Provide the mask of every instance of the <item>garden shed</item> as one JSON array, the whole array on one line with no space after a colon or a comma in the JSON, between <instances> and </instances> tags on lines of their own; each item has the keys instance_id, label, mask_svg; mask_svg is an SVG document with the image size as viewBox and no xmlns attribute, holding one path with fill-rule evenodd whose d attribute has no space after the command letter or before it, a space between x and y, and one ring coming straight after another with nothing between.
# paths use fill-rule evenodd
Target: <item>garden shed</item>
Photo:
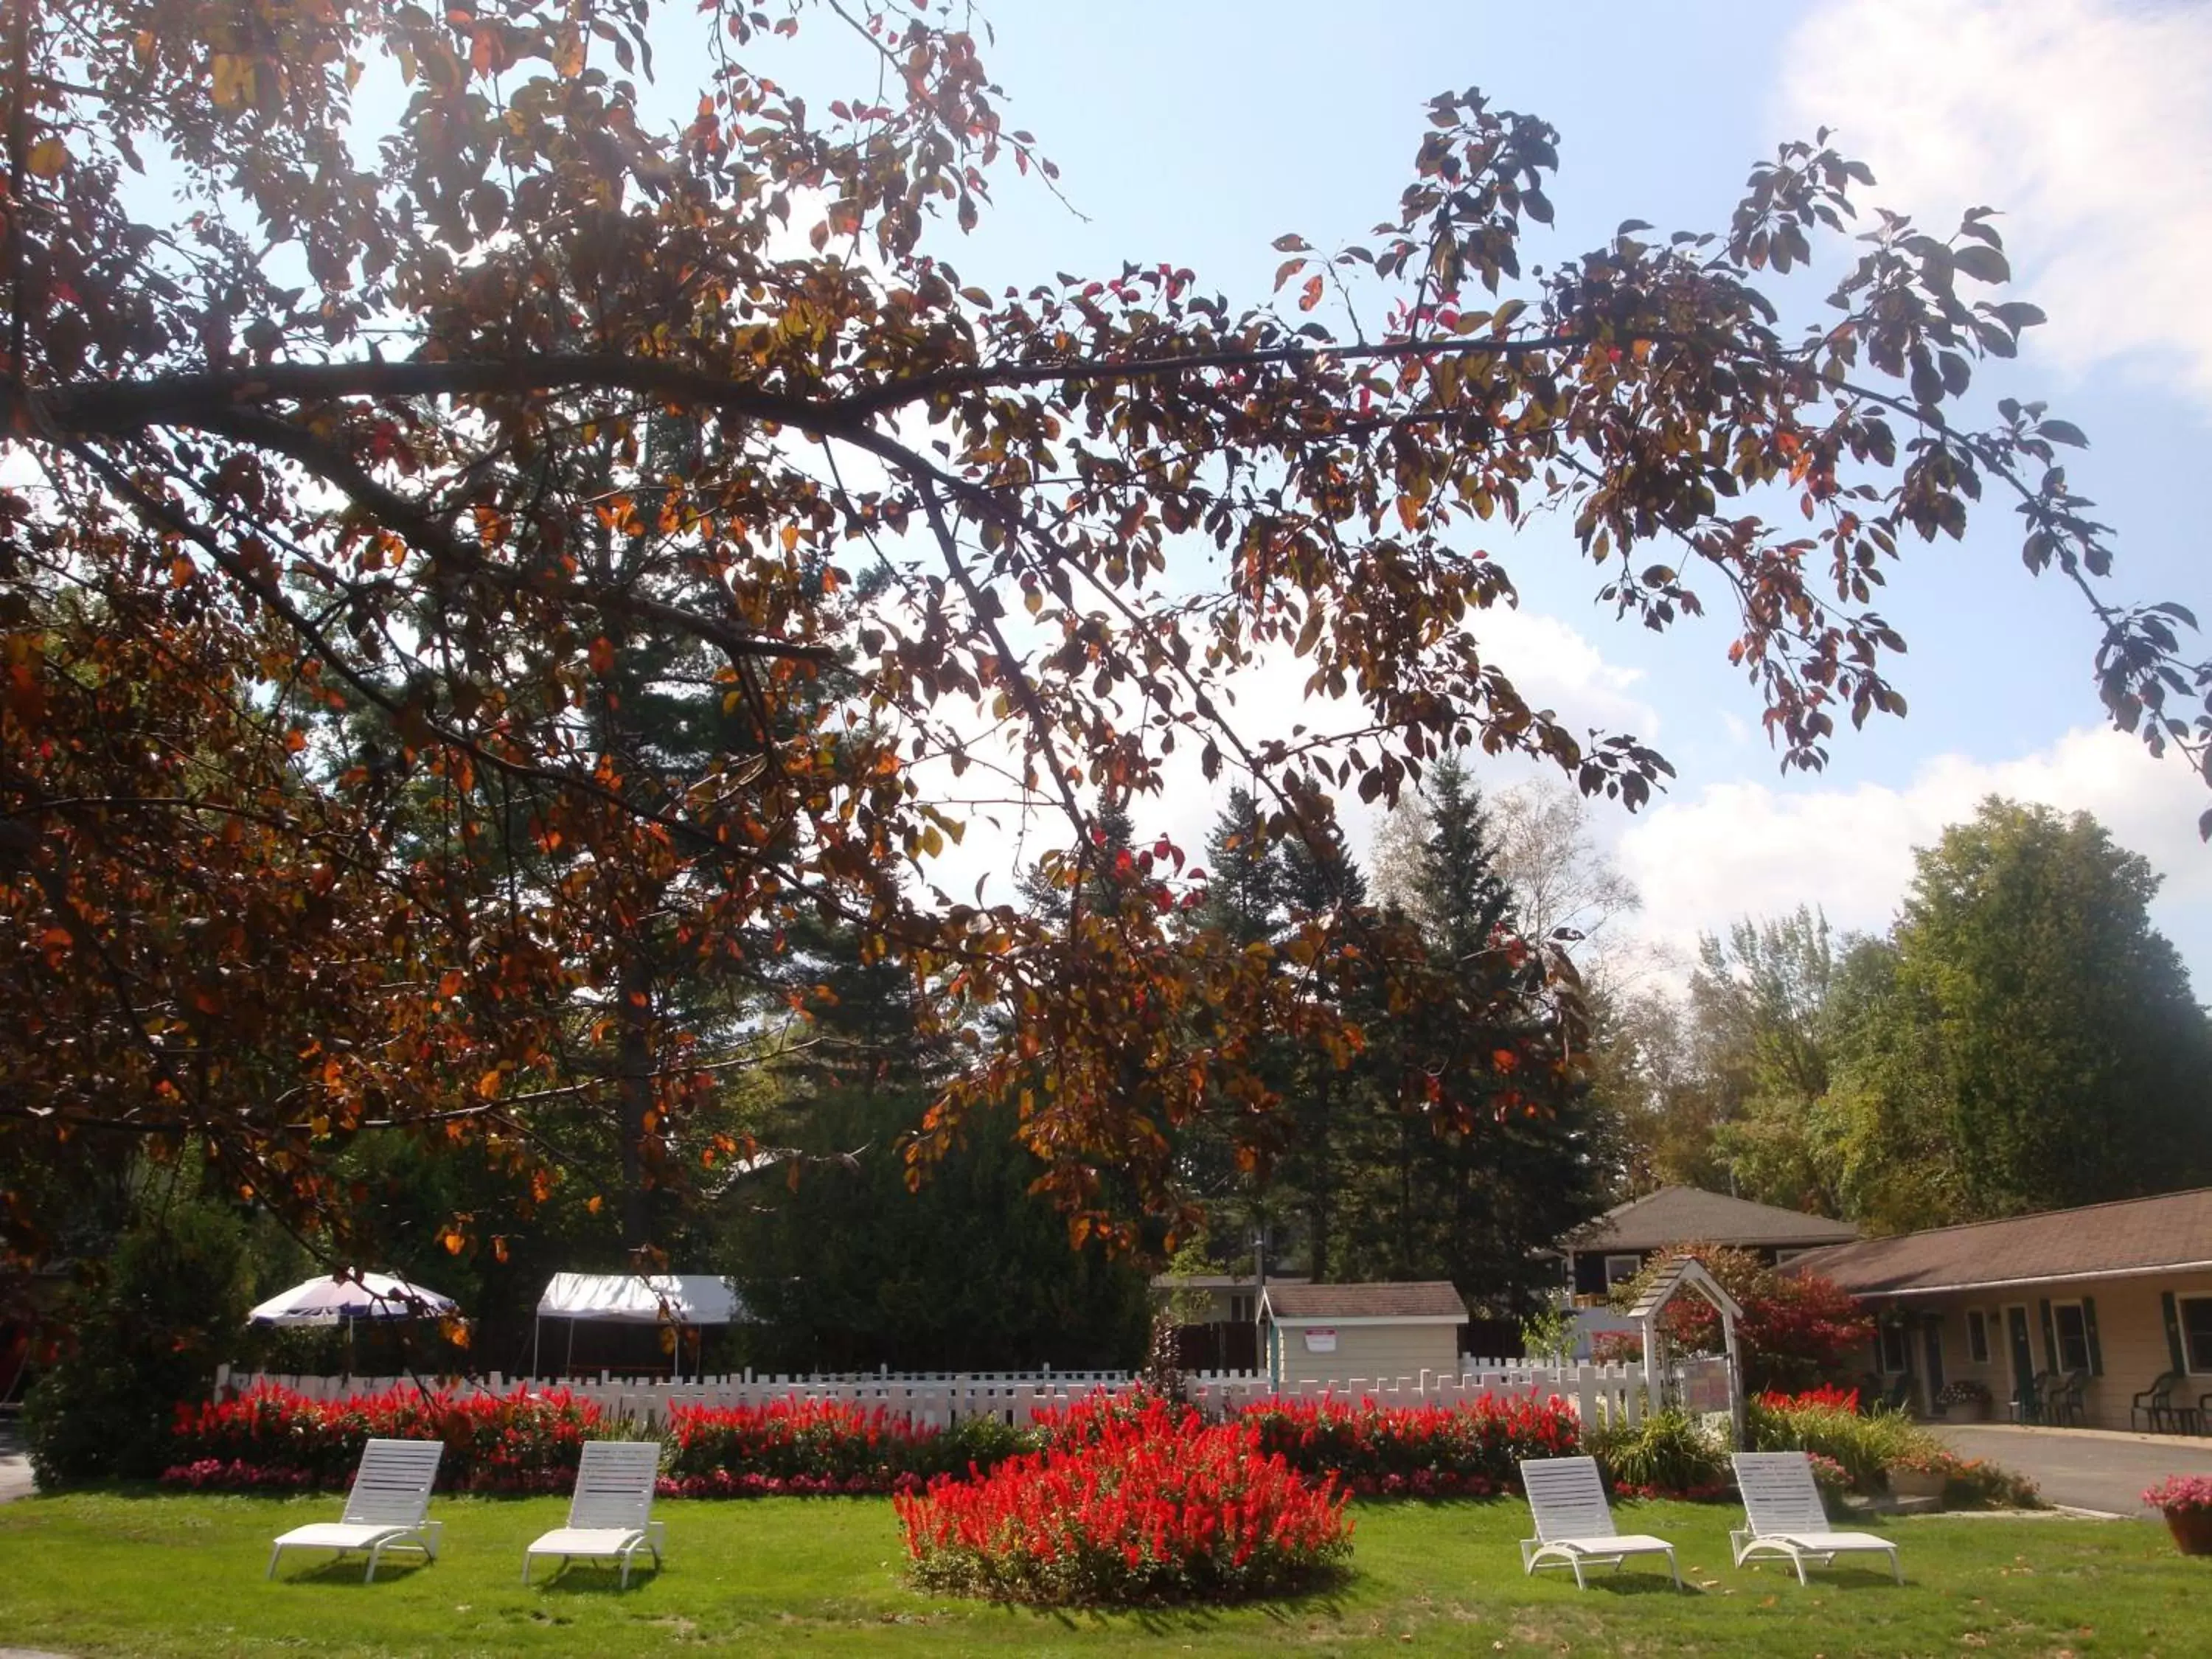
<instances>
[{"instance_id":1,"label":"garden shed","mask_svg":"<svg viewBox=\"0 0 2212 1659\"><path fill-rule=\"evenodd\" d=\"M1464 1300L1449 1281L1340 1285L1269 1283L1262 1292L1260 1310L1263 1361L1273 1389L1294 1393L1303 1385L1341 1387L1355 1380L1378 1384L1419 1377L1422 1372L1451 1376L1458 1372L1460 1332L1468 1318Z\"/></svg>"}]
</instances>

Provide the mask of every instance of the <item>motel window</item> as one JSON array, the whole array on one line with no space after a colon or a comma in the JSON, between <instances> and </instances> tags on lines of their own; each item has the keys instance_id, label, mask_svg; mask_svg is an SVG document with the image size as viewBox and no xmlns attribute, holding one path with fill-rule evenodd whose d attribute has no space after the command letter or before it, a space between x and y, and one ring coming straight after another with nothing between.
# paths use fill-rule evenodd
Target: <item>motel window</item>
<instances>
[{"instance_id":1,"label":"motel window","mask_svg":"<svg viewBox=\"0 0 2212 1659\"><path fill-rule=\"evenodd\" d=\"M1987 1364L1990 1358L1987 1316L1982 1310L1968 1310L1966 1316L1966 1337L1970 1360L1976 1364Z\"/></svg>"},{"instance_id":2,"label":"motel window","mask_svg":"<svg viewBox=\"0 0 2212 1659\"><path fill-rule=\"evenodd\" d=\"M1901 1322L1889 1322L1882 1324L1879 1330L1879 1354L1881 1369L1885 1375L1905 1374L1910 1368L1910 1348L1907 1333Z\"/></svg>"},{"instance_id":3,"label":"motel window","mask_svg":"<svg viewBox=\"0 0 2212 1659\"><path fill-rule=\"evenodd\" d=\"M1638 1254L1607 1255L1604 1260L1605 1281L1608 1289L1632 1279L1643 1269L1643 1256Z\"/></svg>"},{"instance_id":4,"label":"motel window","mask_svg":"<svg viewBox=\"0 0 2212 1659\"><path fill-rule=\"evenodd\" d=\"M1796 1259L1808 1253L1808 1248L1778 1248L1774 1253L1774 1265L1778 1267L1786 1266Z\"/></svg>"},{"instance_id":5,"label":"motel window","mask_svg":"<svg viewBox=\"0 0 2212 1659\"><path fill-rule=\"evenodd\" d=\"M1250 1322L1253 1317L1253 1299L1248 1295L1233 1295L1229 1298L1231 1322L1239 1324Z\"/></svg>"},{"instance_id":6,"label":"motel window","mask_svg":"<svg viewBox=\"0 0 2212 1659\"><path fill-rule=\"evenodd\" d=\"M2191 1297L2179 1299L2179 1310L2187 1368L2191 1374L2212 1374L2212 1297Z\"/></svg>"},{"instance_id":7,"label":"motel window","mask_svg":"<svg viewBox=\"0 0 2212 1659\"><path fill-rule=\"evenodd\" d=\"M2059 1370L2089 1372L2093 1368L2086 1317L2081 1303L2058 1303L2052 1308Z\"/></svg>"}]
</instances>

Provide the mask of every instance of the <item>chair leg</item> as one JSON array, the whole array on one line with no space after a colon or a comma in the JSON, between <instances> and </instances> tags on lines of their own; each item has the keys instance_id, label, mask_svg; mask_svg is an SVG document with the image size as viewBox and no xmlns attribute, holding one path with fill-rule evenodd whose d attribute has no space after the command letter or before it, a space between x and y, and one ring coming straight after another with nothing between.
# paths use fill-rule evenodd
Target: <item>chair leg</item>
<instances>
[{"instance_id":1,"label":"chair leg","mask_svg":"<svg viewBox=\"0 0 2212 1659\"><path fill-rule=\"evenodd\" d=\"M1900 1585L1904 1583L1901 1568L1901 1561L1897 1551L1893 1547L1889 1552L1894 1581Z\"/></svg>"},{"instance_id":2,"label":"chair leg","mask_svg":"<svg viewBox=\"0 0 2212 1659\"><path fill-rule=\"evenodd\" d=\"M1670 1547L1665 1552L1674 1588L1679 1591L1682 1587L1678 1565L1674 1551Z\"/></svg>"},{"instance_id":3,"label":"chair leg","mask_svg":"<svg viewBox=\"0 0 2212 1659\"><path fill-rule=\"evenodd\" d=\"M282 1545L273 1546L264 1579L273 1579L281 1552Z\"/></svg>"},{"instance_id":4,"label":"chair leg","mask_svg":"<svg viewBox=\"0 0 2212 1659\"><path fill-rule=\"evenodd\" d=\"M522 1582L525 1586L529 1585L532 1559L532 1554L526 1550L522 1571Z\"/></svg>"},{"instance_id":5,"label":"chair leg","mask_svg":"<svg viewBox=\"0 0 2212 1659\"><path fill-rule=\"evenodd\" d=\"M374 1575L384 1546L380 1541L372 1547L369 1553L364 1579L364 1583L373 1583Z\"/></svg>"},{"instance_id":6,"label":"chair leg","mask_svg":"<svg viewBox=\"0 0 2212 1659\"><path fill-rule=\"evenodd\" d=\"M1802 1586L1808 1585L1804 1557L1793 1550L1790 1559L1795 1567L1797 1577Z\"/></svg>"}]
</instances>

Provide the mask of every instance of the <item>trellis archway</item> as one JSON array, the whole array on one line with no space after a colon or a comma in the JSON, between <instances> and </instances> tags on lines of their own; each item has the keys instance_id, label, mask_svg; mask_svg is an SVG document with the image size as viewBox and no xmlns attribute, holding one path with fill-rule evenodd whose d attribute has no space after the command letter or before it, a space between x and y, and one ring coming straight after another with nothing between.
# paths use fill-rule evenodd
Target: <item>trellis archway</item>
<instances>
[{"instance_id":1,"label":"trellis archway","mask_svg":"<svg viewBox=\"0 0 2212 1659\"><path fill-rule=\"evenodd\" d=\"M1721 1320L1727 1370L1729 1412L1737 1445L1743 1445L1746 1427L1741 1372L1735 1326L1744 1310L1698 1259L1683 1254L1674 1258L1648 1285L1627 1313L1640 1325L1646 1381L1656 1407L1665 1404L1667 1343L1659 1322L1661 1314L1676 1296L1686 1290L1694 1292L1716 1310Z\"/></svg>"}]
</instances>

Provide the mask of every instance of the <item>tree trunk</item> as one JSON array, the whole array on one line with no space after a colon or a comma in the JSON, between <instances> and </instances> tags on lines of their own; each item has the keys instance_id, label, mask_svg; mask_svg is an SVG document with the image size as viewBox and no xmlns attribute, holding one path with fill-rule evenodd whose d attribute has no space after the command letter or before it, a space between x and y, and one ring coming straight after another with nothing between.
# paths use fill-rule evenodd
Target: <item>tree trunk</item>
<instances>
[{"instance_id":1,"label":"tree trunk","mask_svg":"<svg viewBox=\"0 0 2212 1659\"><path fill-rule=\"evenodd\" d=\"M653 975L649 954L641 948L625 953L617 978L617 1121L622 1180L621 1220L623 1246L637 1264L652 1245L645 1185L646 1144L653 1103L652 1036Z\"/></svg>"}]
</instances>

